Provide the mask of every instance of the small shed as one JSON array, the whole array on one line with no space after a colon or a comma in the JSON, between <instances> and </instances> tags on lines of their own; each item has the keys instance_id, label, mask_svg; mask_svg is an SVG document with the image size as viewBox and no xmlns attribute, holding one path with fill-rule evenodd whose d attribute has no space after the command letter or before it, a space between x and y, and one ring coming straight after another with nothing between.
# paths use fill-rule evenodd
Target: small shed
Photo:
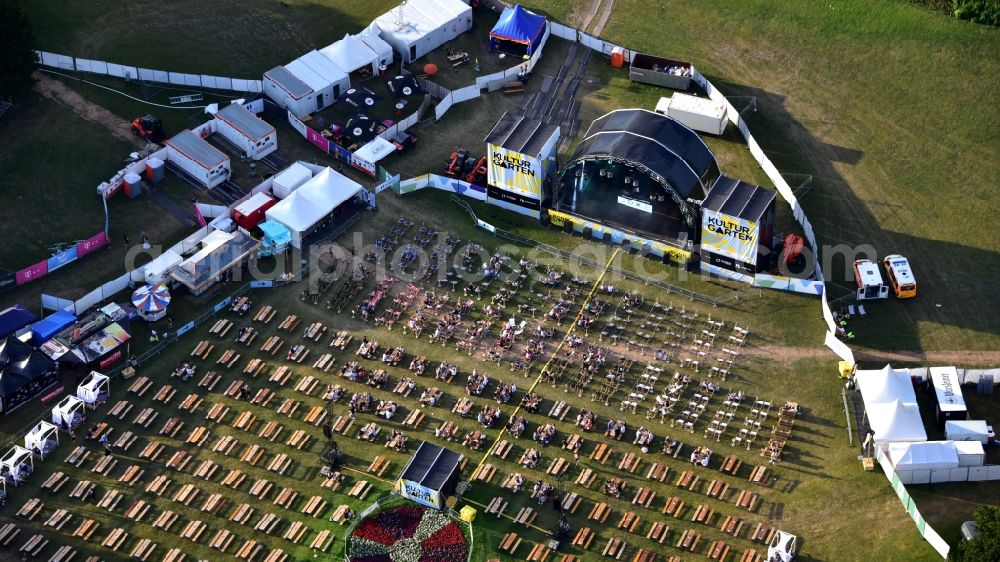
<instances>
[{"instance_id":1,"label":"small shed","mask_svg":"<svg viewBox=\"0 0 1000 562\"><path fill-rule=\"evenodd\" d=\"M98 405L107 401L110 395L110 378L103 374L92 370L77 388L77 397L81 399L90 409L95 409Z\"/></svg>"},{"instance_id":2,"label":"small shed","mask_svg":"<svg viewBox=\"0 0 1000 562\"><path fill-rule=\"evenodd\" d=\"M216 125L217 132L240 149L252 160L260 160L277 149L277 135L274 127L262 120L240 103L232 103L215 113Z\"/></svg>"},{"instance_id":3,"label":"small shed","mask_svg":"<svg viewBox=\"0 0 1000 562\"><path fill-rule=\"evenodd\" d=\"M316 110L316 92L303 80L293 74L283 66L277 66L264 73L262 83L264 93L279 105L298 117L308 114Z\"/></svg>"},{"instance_id":4,"label":"small shed","mask_svg":"<svg viewBox=\"0 0 1000 562\"><path fill-rule=\"evenodd\" d=\"M274 220L267 220L259 225L263 235L260 248L258 254L261 257L265 257L280 254L285 252L291 243L291 236L287 228L282 224Z\"/></svg>"},{"instance_id":5,"label":"small shed","mask_svg":"<svg viewBox=\"0 0 1000 562\"><path fill-rule=\"evenodd\" d=\"M33 472L33 456L31 451L15 444L0 460L0 471L3 475L5 480L14 484L19 485L27 479Z\"/></svg>"},{"instance_id":6,"label":"small shed","mask_svg":"<svg viewBox=\"0 0 1000 562\"><path fill-rule=\"evenodd\" d=\"M411 63L461 34L471 29L473 19L471 6L459 0L408 0L374 20L381 32L380 36L400 55L404 63Z\"/></svg>"},{"instance_id":7,"label":"small shed","mask_svg":"<svg viewBox=\"0 0 1000 562\"><path fill-rule=\"evenodd\" d=\"M59 432L58 427L46 421L42 420L30 431L26 435L24 439L25 448L31 451L38 450L42 460L59 445Z\"/></svg>"},{"instance_id":8,"label":"small shed","mask_svg":"<svg viewBox=\"0 0 1000 562\"><path fill-rule=\"evenodd\" d=\"M384 40L379 35L381 31L376 23L372 22L365 30L358 34L358 38L364 42L377 55L378 66L387 68L392 64L394 56L392 47Z\"/></svg>"},{"instance_id":9,"label":"small shed","mask_svg":"<svg viewBox=\"0 0 1000 562\"><path fill-rule=\"evenodd\" d=\"M305 112L295 116L299 117L318 111L330 105L345 91L350 88L350 81L346 72L330 60L314 49L285 65L285 69L308 86L315 94L313 107L304 107Z\"/></svg>"},{"instance_id":10,"label":"small shed","mask_svg":"<svg viewBox=\"0 0 1000 562\"><path fill-rule=\"evenodd\" d=\"M435 444L423 441L404 469L402 474L395 484L394 490L403 497L432 508L444 509L448 497L454 495L460 476L461 471L460 464L463 455Z\"/></svg>"},{"instance_id":11,"label":"small shed","mask_svg":"<svg viewBox=\"0 0 1000 562\"><path fill-rule=\"evenodd\" d=\"M231 172L230 160L228 156L196 134L189 130L185 130L165 142L167 150L167 161L175 165L200 184L208 188L213 188L229 179Z\"/></svg>"},{"instance_id":12,"label":"small shed","mask_svg":"<svg viewBox=\"0 0 1000 562\"><path fill-rule=\"evenodd\" d=\"M265 220L265 214L267 210L277 203L277 200L262 192L258 192L235 207L232 212L232 218L239 226L249 231L251 231Z\"/></svg>"}]
</instances>

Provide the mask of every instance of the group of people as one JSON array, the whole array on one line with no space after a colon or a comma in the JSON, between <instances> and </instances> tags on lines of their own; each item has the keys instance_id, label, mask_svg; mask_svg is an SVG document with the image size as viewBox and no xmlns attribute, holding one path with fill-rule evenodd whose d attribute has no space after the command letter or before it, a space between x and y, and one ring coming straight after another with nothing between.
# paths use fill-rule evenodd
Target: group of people
<instances>
[{"instance_id":1,"label":"group of people","mask_svg":"<svg viewBox=\"0 0 1000 562\"><path fill-rule=\"evenodd\" d=\"M633 444L643 447L644 453L646 449L652 442L655 437L653 432L643 426L636 430L635 437Z\"/></svg>"},{"instance_id":2,"label":"group of people","mask_svg":"<svg viewBox=\"0 0 1000 562\"><path fill-rule=\"evenodd\" d=\"M527 450L523 455L521 464L528 468L535 468L537 465L541 457L541 453L537 450L532 448Z\"/></svg>"},{"instance_id":3,"label":"group of people","mask_svg":"<svg viewBox=\"0 0 1000 562\"><path fill-rule=\"evenodd\" d=\"M398 365L402 358L405 352L404 347L393 347L385 351L382 356L382 362L387 365L394 366Z\"/></svg>"},{"instance_id":4,"label":"group of people","mask_svg":"<svg viewBox=\"0 0 1000 562\"><path fill-rule=\"evenodd\" d=\"M549 445L556 433L556 427L552 424L545 424L540 426L533 432L533 439L537 442L544 446Z\"/></svg>"},{"instance_id":5,"label":"group of people","mask_svg":"<svg viewBox=\"0 0 1000 562\"><path fill-rule=\"evenodd\" d=\"M690 457L690 461L693 465L707 467L713 451L707 447L698 447L693 450Z\"/></svg>"},{"instance_id":6,"label":"group of people","mask_svg":"<svg viewBox=\"0 0 1000 562\"><path fill-rule=\"evenodd\" d=\"M604 485L604 492L608 495L612 496L616 498L620 498L625 488L625 482L619 478L609 478Z\"/></svg>"},{"instance_id":7,"label":"group of people","mask_svg":"<svg viewBox=\"0 0 1000 562\"><path fill-rule=\"evenodd\" d=\"M522 434L526 427L526 423L523 417L517 414L512 414L507 425L507 431L515 438L519 438Z\"/></svg>"},{"instance_id":8,"label":"group of people","mask_svg":"<svg viewBox=\"0 0 1000 562\"><path fill-rule=\"evenodd\" d=\"M171 376L180 378L185 382L194 376L197 368L189 361L186 360L181 362L173 372Z\"/></svg>"},{"instance_id":9,"label":"group of people","mask_svg":"<svg viewBox=\"0 0 1000 562\"><path fill-rule=\"evenodd\" d=\"M375 355L379 347L379 343L375 340L369 340L367 336L365 336L362 343L356 353L366 359L372 359Z\"/></svg>"},{"instance_id":10,"label":"group of people","mask_svg":"<svg viewBox=\"0 0 1000 562\"><path fill-rule=\"evenodd\" d=\"M494 393L494 399L498 402L496 403L504 404L508 403L513 395L517 390L516 384L512 383L507 383L500 381Z\"/></svg>"},{"instance_id":11,"label":"group of people","mask_svg":"<svg viewBox=\"0 0 1000 562\"><path fill-rule=\"evenodd\" d=\"M435 371L435 378L439 380L447 381L457 375L458 371L457 365L452 364L442 361Z\"/></svg>"},{"instance_id":12,"label":"group of people","mask_svg":"<svg viewBox=\"0 0 1000 562\"><path fill-rule=\"evenodd\" d=\"M492 428L501 417L502 413L499 407L489 406L485 406L479 413L477 416L477 420L484 429Z\"/></svg>"},{"instance_id":13,"label":"group of people","mask_svg":"<svg viewBox=\"0 0 1000 562\"><path fill-rule=\"evenodd\" d=\"M490 382L489 376L483 373L479 373L477 369L473 369L472 373L469 375L465 389L468 395L475 396L481 395L488 386Z\"/></svg>"},{"instance_id":14,"label":"group of people","mask_svg":"<svg viewBox=\"0 0 1000 562\"><path fill-rule=\"evenodd\" d=\"M606 436L619 440L625 435L627 429L625 420L621 419L616 420L609 420L607 424L605 435Z\"/></svg>"},{"instance_id":15,"label":"group of people","mask_svg":"<svg viewBox=\"0 0 1000 562\"><path fill-rule=\"evenodd\" d=\"M427 387L422 393L419 400L422 405L435 406L443 392L436 387Z\"/></svg>"},{"instance_id":16,"label":"group of people","mask_svg":"<svg viewBox=\"0 0 1000 562\"><path fill-rule=\"evenodd\" d=\"M586 408L581 409L576 418L576 425L585 431L591 430L597 419L596 413Z\"/></svg>"},{"instance_id":17,"label":"group of people","mask_svg":"<svg viewBox=\"0 0 1000 562\"><path fill-rule=\"evenodd\" d=\"M533 486L532 493L539 505L544 505L548 500L549 496L553 490L552 486L542 480L538 480Z\"/></svg>"},{"instance_id":18,"label":"group of people","mask_svg":"<svg viewBox=\"0 0 1000 562\"><path fill-rule=\"evenodd\" d=\"M419 375L423 375L426 369L427 365L427 360L426 356L420 356L414 358L411 362L409 366L409 370Z\"/></svg>"},{"instance_id":19,"label":"group of people","mask_svg":"<svg viewBox=\"0 0 1000 562\"><path fill-rule=\"evenodd\" d=\"M366 412L370 410L373 398L369 393L366 392L362 393L354 393L351 398L349 406L351 414L355 412Z\"/></svg>"},{"instance_id":20,"label":"group of people","mask_svg":"<svg viewBox=\"0 0 1000 562\"><path fill-rule=\"evenodd\" d=\"M394 401L380 400L376 408L376 415L383 417L388 420L392 418L398 407L398 404Z\"/></svg>"},{"instance_id":21,"label":"group of people","mask_svg":"<svg viewBox=\"0 0 1000 562\"><path fill-rule=\"evenodd\" d=\"M530 413L537 413L539 410L542 402L542 398L537 392L533 392L523 395L521 402L521 407L526 411Z\"/></svg>"}]
</instances>

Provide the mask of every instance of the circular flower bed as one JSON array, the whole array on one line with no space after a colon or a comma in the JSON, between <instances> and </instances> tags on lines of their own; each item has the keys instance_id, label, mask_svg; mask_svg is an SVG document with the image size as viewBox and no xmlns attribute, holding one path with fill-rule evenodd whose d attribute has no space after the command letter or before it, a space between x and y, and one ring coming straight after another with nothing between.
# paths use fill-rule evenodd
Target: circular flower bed
<instances>
[{"instance_id":1,"label":"circular flower bed","mask_svg":"<svg viewBox=\"0 0 1000 562\"><path fill-rule=\"evenodd\" d=\"M403 505L380 512L362 521L351 534L348 544L348 557L351 562L467 562L468 548L465 536L458 524L438 511L414 505Z\"/></svg>"}]
</instances>

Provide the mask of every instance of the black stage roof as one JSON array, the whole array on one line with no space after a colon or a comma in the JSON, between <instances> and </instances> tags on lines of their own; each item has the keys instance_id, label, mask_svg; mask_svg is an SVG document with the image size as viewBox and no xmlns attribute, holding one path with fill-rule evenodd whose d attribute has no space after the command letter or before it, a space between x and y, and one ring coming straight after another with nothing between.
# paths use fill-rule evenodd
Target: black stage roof
<instances>
[{"instance_id":1,"label":"black stage roof","mask_svg":"<svg viewBox=\"0 0 1000 562\"><path fill-rule=\"evenodd\" d=\"M537 155L551 136L558 128L558 126L546 123L539 119L528 119L520 115L505 113L486 137L484 142L523 154Z\"/></svg>"},{"instance_id":2,"label":"black stage roof","mask_svg":"<svg viewBox=\"0 0 1000 562\"><path fill-rule=\"evenodd\" d=\"M773 202L776 196L775 192L747 182L722 175L717 179L702 205L702 209L719 212L731 216L753 221L759 222Z\"/></svg>"},{"instance_id":3,"label":"black stage roof","mask_svg":"<svg viewBox=\"0 0 1000 562\"><path fill-rule=\"evenodd\" d=\"M403 472L401 479L416 482L428 489L439 491L443 488L458 468L462 455L434 444L424 441L420 445Z\"/></svg>"}]
</instances>

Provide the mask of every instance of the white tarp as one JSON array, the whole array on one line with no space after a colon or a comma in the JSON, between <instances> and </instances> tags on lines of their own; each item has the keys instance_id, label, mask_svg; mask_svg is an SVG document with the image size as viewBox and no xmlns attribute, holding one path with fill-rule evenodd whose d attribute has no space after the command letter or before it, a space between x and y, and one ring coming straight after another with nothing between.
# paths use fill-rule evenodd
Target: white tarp
<instances>
[{"instance_id":1,"label":"white tarp","mask_svg":"<svg viewBox=\"0 0 1000 562\"><path fill-rule=\"evenodd\" d=\"M46 421L42 420L25 436L24 441L26 449L33 451L37 448L43 458L57 446L59 441L58 427Z\"/></svg>"},{"instance_id":2,"label":"white tarp","mask_svg":"<svg viewBox=\"0 0 1000 562\"><path fill-rule=\"evenodd\" d=\"M275 176L272 183L272 192L274 196L282 199L288 197L292 192L298 188L312 177L312 171L298 162L296 162Z\"/></svg>"},{"instance_id":3,"label":"white tarp","mask_svg":"<svg viewBox=\"0 0 1000 562\"><path fill-rule=\"evenodd\" d=\"M866 408L879 404L898 400L905 404L916 404L916 399L912 384L910 380L909 371L905 369L893 369L888 363L882 370L857 370L856 375L856 383L862 395Z\"/></svg>"},{"instance_id":4,"label":"white tarp","mask_svg":"<svg viewBox=\"0 0 1000 562\"><path fill-rule=\"evenodd\" d=\"M894 443L889 446L888 454L896 471L929 470L938 470L956 468L960 465L955 443L948 441L933 441L918 443Z\"/></svg>"},{"instance_id":5,"label":"white tarp","mask_svg":"<svg viewBox=\"0 0 1000 562\"><path fill-rule=\"evenodd\" d=\"M366 66L371 68L372 73L376 73L378 69L378 55L366 43L351 35L345 34L344 38L320 50L319 52L348 74Z\"/></svg>"},{"instance_id":6,"label":"white tarp","mask_svg":"<svg viewBox=\"0 0 1000 562\"><path fill-rule=\"evenodd\" d=\"M866 411L869 423L874 434L876 445L882 448L888 447L890 443L905 442L922 442L928 440L926 435L918 406L913 403L904 403L898 399L890 402L871 405L866 404Z\"/></svg>"},{"instance_id":7,"label":"white tarp","mask_svg":"<svg viewBox=\"0 0 1000 562\"><path fill-rule=\"evenodd\" d=\"M166 281L169 276L169 272L175 267L184 261L182 256L170 249L168 249L145 265L143 269L146 283L154 285L160 284Z\"/></svg>"},{"instance_id":8,"label":"white tarp","mask_svg":"<svg viewBox=\"0 0 1000 562\"><path fill-rule=\"evenodd\" d=\"M77 397L84 401L88 406L95 407L98 403L107 401L110 393L109 382L109 377L96 371L92 371L87 378L77 389Z\"/></svg>"},{"instance_id":9,"label":"white tarp","mask_svg":"<svg viewBox=\"0 0 1000 562\"><path fill-rule=\"evenodd\" d=\"M373 164L393 153L396 149L395 145L381 137L375 137L373 140L363 146L354 153L355 156Z\"/></svg>"}]
</instances>

